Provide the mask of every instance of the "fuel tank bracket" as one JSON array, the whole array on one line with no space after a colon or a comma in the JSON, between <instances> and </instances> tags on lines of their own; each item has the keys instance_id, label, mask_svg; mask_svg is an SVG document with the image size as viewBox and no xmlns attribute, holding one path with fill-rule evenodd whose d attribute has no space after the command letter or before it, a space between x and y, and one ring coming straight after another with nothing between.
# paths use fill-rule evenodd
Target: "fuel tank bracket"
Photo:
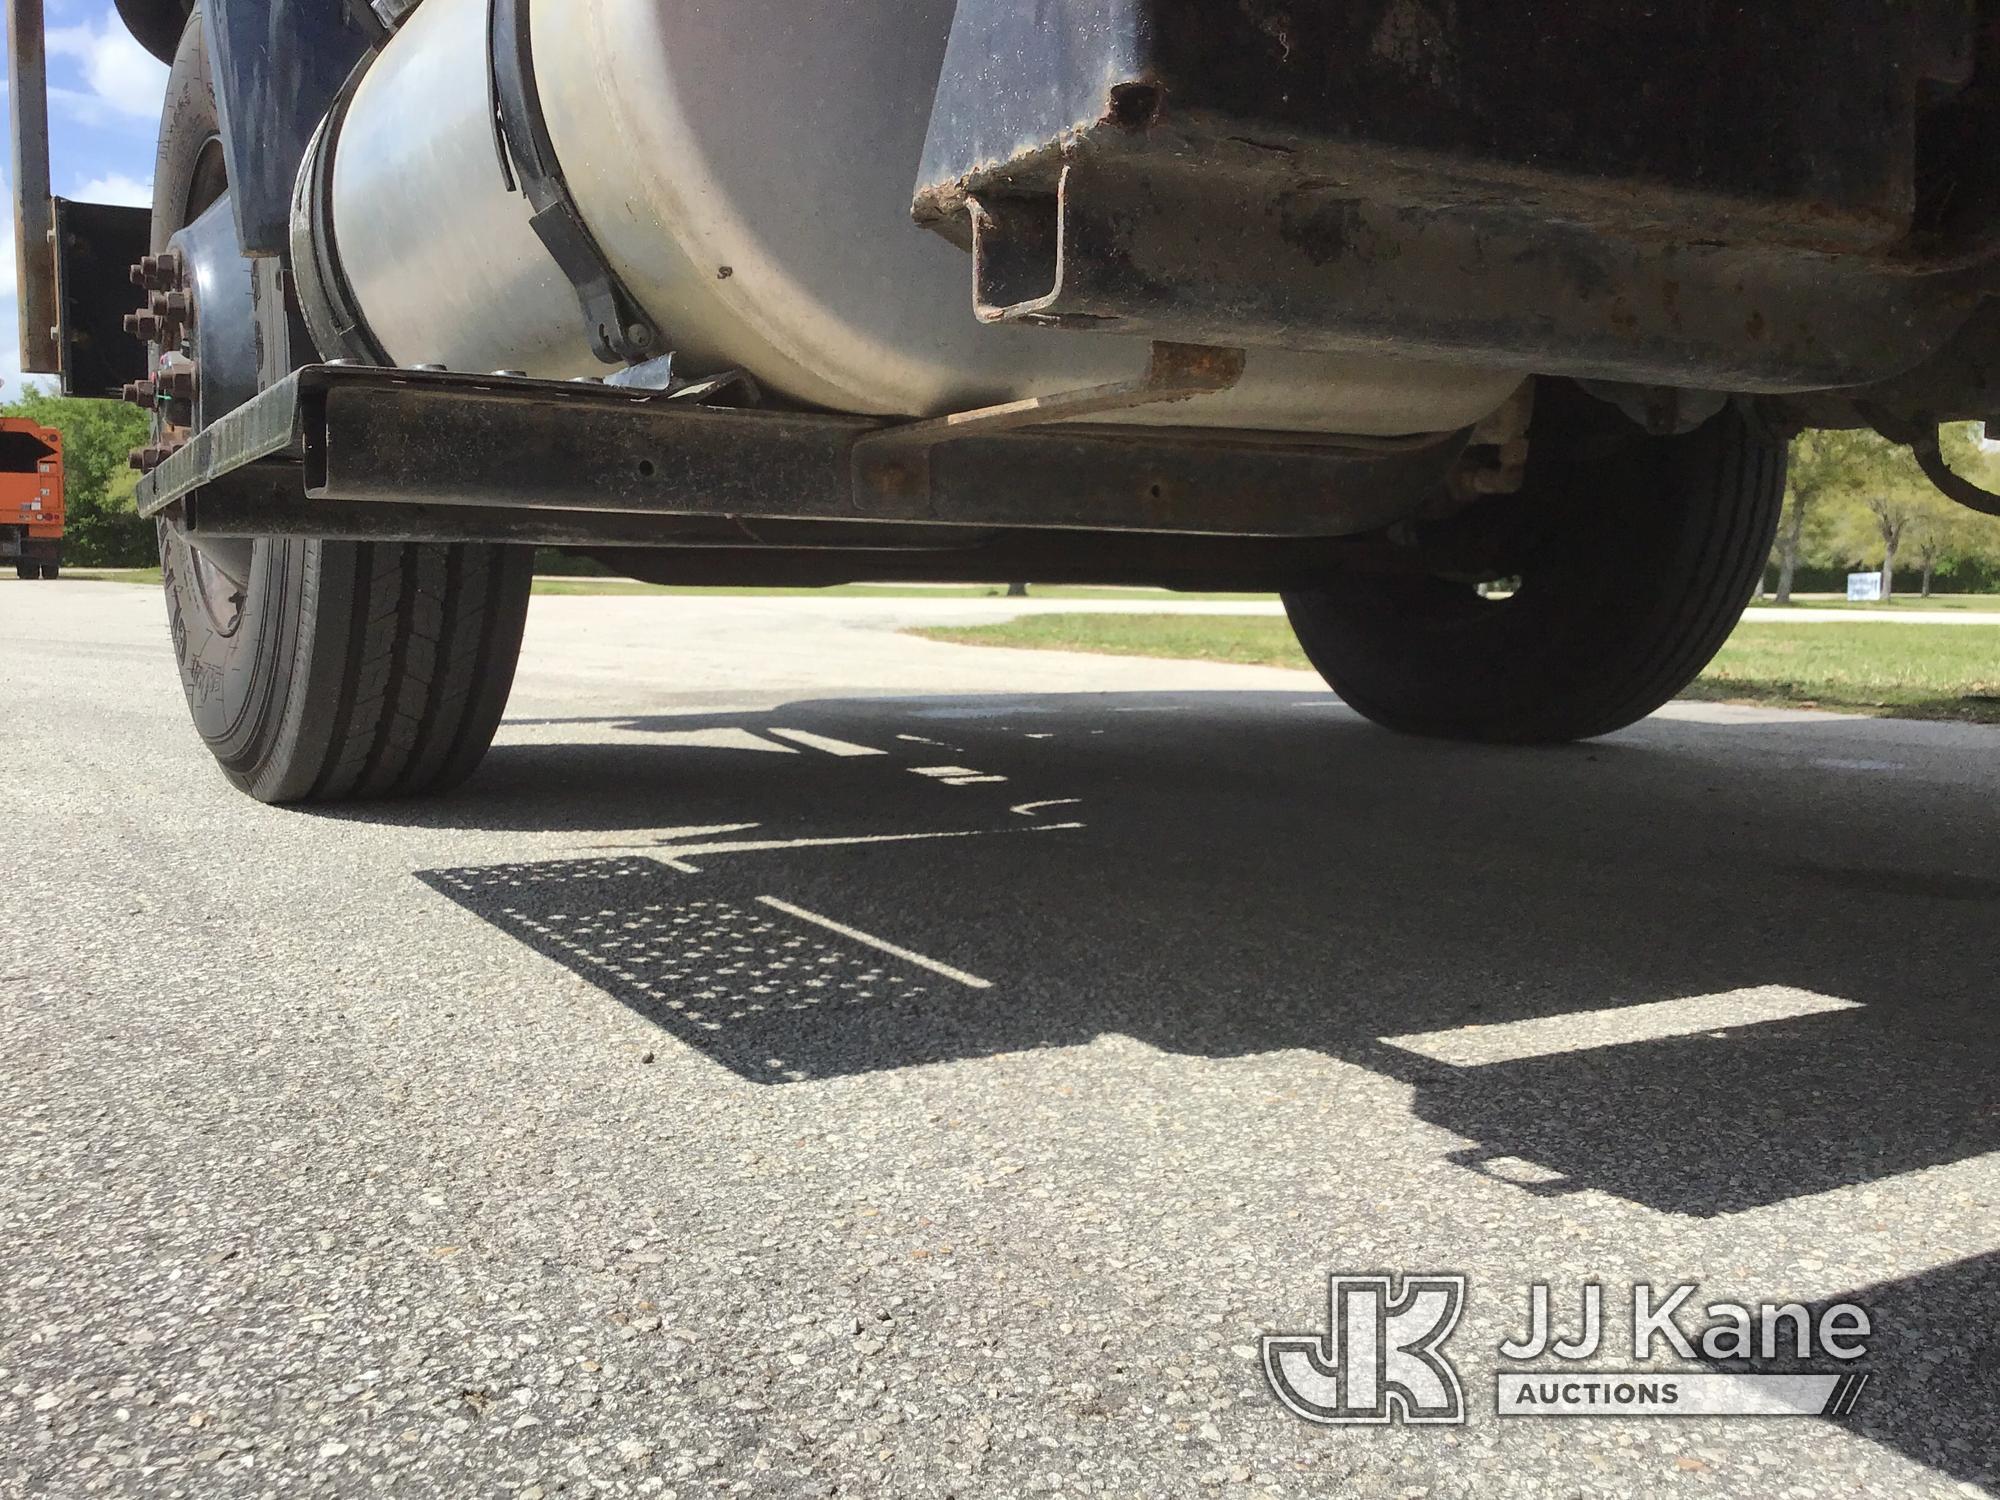
<instances>
[{"instance_id":1,"label":"fuel tank bracket","mask_svg":"<svg viewBox=\"0 0 2000 1500\"><path fill-rule=\"evenodd\" d=\"M930 493L930 453L938 444L1218 393L1232 388L1243 375L1247 357L1242 349L1161 341L1152 343L1146 370L1134 379L1019 400L886 427L860 436L852 451L856 506L867 509L871 498L902 503Z\"/></svg>"},{"instance_id":2,"label":"fuel tank bracket","mask_svg":"<svg viewBox=\"0 0 2000 1500\"><path fill-rule=\"evenodd\" d=\"M194 535L304 535L441 540L541 541L674 544L693 519L728 527L769 522L1283 538L1325 538L1377 531L1441 494L1465 451L1468 431L1381 439L1089 422L1089 416L1223 388L1240 367L1236 351L1163 347L1147 377L893 427L866 416L698 404L658 391L605 384L342 365L307 366L206 426L141 480L135 500L141 516L165 516ZM887 484L857 493L856 463L903 458L920 454L926 484L920 492Z\"/></svg>"},{"instance_id":3,"label":"fuel tank bracket","mask_svg":"<svg viewBox=\"0 0 2000 1500\"><path fill-rule=\"evenodd\" d=\"M606 364L636 364L660 354L665 346L661 332L618 277L578 209L564 177L544 117L534 69L529 0L489 0L489 74L501 165L511 187L524 195L534 210L532 229L575 290L584 316L593 353Z\"/></svg>"}]
</instances>

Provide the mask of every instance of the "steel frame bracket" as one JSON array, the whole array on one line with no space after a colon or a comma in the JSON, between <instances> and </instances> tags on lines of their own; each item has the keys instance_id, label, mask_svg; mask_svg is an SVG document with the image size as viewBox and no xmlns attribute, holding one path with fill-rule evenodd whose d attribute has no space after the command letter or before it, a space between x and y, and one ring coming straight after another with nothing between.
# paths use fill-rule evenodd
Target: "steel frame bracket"
<instances>
[{"instance_id":1,"label":"steel frame bracket","mask_svg":"<svg viewBox=\"0 0 2000 1500\"><path fill-rule=\"evenodd\" d=\"M550 545L676 545L692 528L751 541L761 522L837 527L882 524L887 547L901 526L1284 538L1331 537L1377 530L1443 490L1465 447L1466 433L1395 440L1213 431L1150 425L1096 426L1077 418L1226 388L1241 367L1237 352L1163 347L1142 379L896 427L862 416L702 406L659 391L596 384L349 366L309 365L202 430L139 484L140 514L178 516L194 536L300 535L425 540L547 541ZM880 477L901 472L914 454L924 467L922 488Z\"/></svg>"},{"instance_id":2,"label":"steel frame bracket","mask_svg":"<svg viewBox=\"0 0 2000 1500\"><path fill-rule=\"evenodd\" d=\"M579 212L565 180L544 117L534 72L529 0L489 0L489 71L500 164L510 189L523 193L533 209L532 228L576 292L586 323L593 353L606 364L634 364L660 354L666 347L660 330L621 281Z\"/></svg>"},{"instance_id":3,"label":"steel frame bracket","mask_svg":"<svg viewBox=\"0 0 2000 1500\"><path fill-rule=\"evenodd\" d=\"M919 499L931 493L931 453L941 444L1219 393L1233 387L1242 377L1246 360L1244 350L1163 341L1152 343L1147 370L1135 379L1018 400L888 427L859 437L852 448L852 473L857 506L867 507L872 499L892 502Z\"/></svg>"}]
</instances>

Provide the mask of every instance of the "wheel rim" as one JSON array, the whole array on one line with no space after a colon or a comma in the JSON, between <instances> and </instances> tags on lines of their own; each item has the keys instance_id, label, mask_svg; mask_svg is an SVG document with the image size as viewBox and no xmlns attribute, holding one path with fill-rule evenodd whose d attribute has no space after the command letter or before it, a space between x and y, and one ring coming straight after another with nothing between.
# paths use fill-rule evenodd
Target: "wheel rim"
<instances>
[{"instance_id":1,"label":"wheel rim","mask_svg":"<svg viewBox=\"0 0 2000 1500\"><path fill-rule=\"evenodd\" d=\"M256 556L255 542L196 541L176 524L168 523L188 553L188 572L196 600L217 635L229 640L242 630ZM200 144L173 230L173 243L180 246L193 226L230 193L226 157L220 134L211 134ZM184 426L172 423L164 406L155 413L155 442L162 447L178 444L208 423L199 385L190 397L190 422ZM192 362L199 373L201 298L197 295L176 353ZM149 364L156 386L161 382L170 350L163 342L152 345ZM196 292L204 279L196 266L189 266L181 291Z\"/></svg>"}]
</instances>

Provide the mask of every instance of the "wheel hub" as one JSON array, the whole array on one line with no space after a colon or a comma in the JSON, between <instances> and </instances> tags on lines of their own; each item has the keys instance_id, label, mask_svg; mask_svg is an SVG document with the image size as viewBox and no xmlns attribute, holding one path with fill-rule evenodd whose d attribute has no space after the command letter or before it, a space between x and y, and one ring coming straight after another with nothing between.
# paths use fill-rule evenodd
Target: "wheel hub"
<instances>
[{"instance_id":1,"label":"wheel hub","mask_svg":"<svg viewBox=\"0 0 2000 1500\"><path fill-rule=\"evenodd\" d=\"M151 378L124 387L124 399L154 414L152 441L130 452L130 467L147 474L184 446L196 432L254 396L260 383L253 264L238 249L232 201L227 193L181 230L162 254L146 257L131 268L132 283L148 294L145 306L125 319L126 330L151 346ZM250 540L191 542L197 588L217 630L229 635L239 629L256 547Z\"/></svg>"}]
</instances>

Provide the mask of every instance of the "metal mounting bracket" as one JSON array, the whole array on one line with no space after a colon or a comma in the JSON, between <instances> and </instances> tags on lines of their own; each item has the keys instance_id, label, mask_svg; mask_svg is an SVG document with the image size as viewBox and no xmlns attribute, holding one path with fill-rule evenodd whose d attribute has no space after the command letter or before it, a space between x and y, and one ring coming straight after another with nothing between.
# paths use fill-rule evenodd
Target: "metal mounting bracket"
<instances>
[{"instance_id":1,"label":"metal mounting bracket","mask_svg":"<svg viewBox=\"0 0 2000 1500\"><path fill-rule=\"evenodd\" d=\"M1939 418L1924 412L1906 418L1871 404L1860 404L1857 409L1881 435L1893 443L1909 447L1920 470L1945 497L1966 508L1983 515L2000 517L2000 496L1953 471L1942 454Z\"/></svg>"},{"instance_id":2,"label":"metal mounting bracket","mask_svg":"<svg viewBox=\"0 0 2000 1500\"><path fill-rule=\"evenodd\" d=\"M500 163L510 188L525 195L533 209L532 228L578 295L594 354L606 364L635 364L665 352L661 332L624 286L583 219L569 191L545 123L533 63L529 0L489 0L489 75Z\"/></svg>"},{"instance_id":3,"label":"metal mounting bracket","mask_svg":"<svg viewBox=\"0 0 2000 1500\"><path fill-rule=\"evenodd\" d=\"M940 444L1222 392L1234 387L1243 374L1247 357L1242 349L1157 341L1151 347L1147 370L1135 379L1024 399L877 429L859 438L852 447L852 467L856 505L866 509L871 496L903 503L930 493L930 453Z\"/></svg>"}]
</instances>

